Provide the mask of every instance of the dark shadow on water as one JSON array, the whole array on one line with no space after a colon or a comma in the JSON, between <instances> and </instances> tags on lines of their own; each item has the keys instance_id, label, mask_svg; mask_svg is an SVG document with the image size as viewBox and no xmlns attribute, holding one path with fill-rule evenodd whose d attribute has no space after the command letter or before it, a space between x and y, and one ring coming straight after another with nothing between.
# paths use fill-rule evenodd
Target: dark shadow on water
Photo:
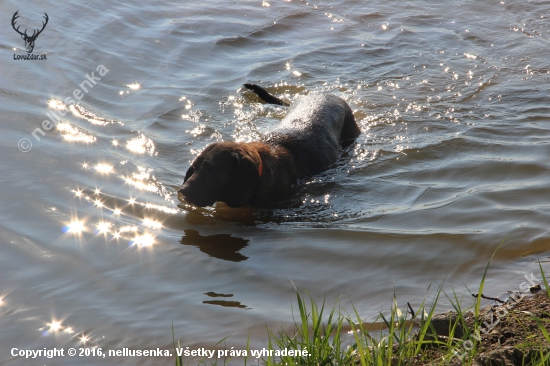
<instances>
[{"instance_id":1,"label":"dark shadow on water","mask_svg":"<svg viewBox=\"0 0 550 366\"><path fill-rule=\"evenodd\" d=\"M203 301L204 305L205 304L217 305L227 307L232 307L244 309L251 309L244 305L239 302L235 301L216 300L212 300L210 301Z\"/></svg>"},{"instance_id":2,"label":"dark shadow on water","mask_svg":"<svg viewBox=\"0 0 550 366\"><path fill-rule=\"evenodd\" d=\"M208 292L203 294L212 297L232 297L235 295L231 294L220 294L213 292Z\"/></svg>"},{"instance_id":3,"label":"dark shadow on water","mask_svg":"<svg viewBox=\"0 0 550 366\"><path fill-rule=\"evenodd\" d=\"M248 245L249 240L241 238L233 237L229 234L219 234L206 236L200 235L198 231L191 229L184 230L185 234L180 241L181 244L195 246L199 248L201 252L205 253L212 257L234 262L241 262L249 258L239 253L239 251Z\"/></svg>"},{"instance_id":4,"label":"dark shadow on water","mask_svg":"<svg viewBox=\"0 0 550 366\"><path fill-rule=\"evenodd\" d=\"M234 307L244 309L251 309L237 301L217 300L210 300L208 301L203 301L204 304L219 305L219 306L230 307ZM217 297L232 297L235 295L231 294L220 294L213 292L206 292L205 295L216 298Z\"/></svg>"}]
</instances>

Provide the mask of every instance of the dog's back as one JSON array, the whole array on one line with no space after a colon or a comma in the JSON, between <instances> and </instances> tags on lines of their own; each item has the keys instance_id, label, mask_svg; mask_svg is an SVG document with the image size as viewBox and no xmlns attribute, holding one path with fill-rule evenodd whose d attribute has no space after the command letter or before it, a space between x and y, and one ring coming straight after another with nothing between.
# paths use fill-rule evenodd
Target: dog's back
<instances>
[{"instance_id":1,"label":"dog's back","mask_svg":"<svg viewBox=\"0 0 550 366\"><path fill-rule=\"evenodd\" d=\"M334 95L319 94L315 93L303 96L296 100L289 109L286 115L277 128L267 135L263 142L269 145L279 145L289 150L293 155L302 177L312 175L325 170L337 161L341 147L345 147L359 135L360 131L354 119L352 111L344 100Z\"/></svg>"}]
</instances>

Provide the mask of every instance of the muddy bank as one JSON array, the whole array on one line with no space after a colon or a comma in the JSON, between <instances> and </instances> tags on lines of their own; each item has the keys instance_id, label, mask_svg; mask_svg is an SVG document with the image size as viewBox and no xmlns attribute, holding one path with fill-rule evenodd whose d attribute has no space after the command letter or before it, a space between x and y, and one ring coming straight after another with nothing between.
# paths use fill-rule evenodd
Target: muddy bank
<instances>
[{"instance_id":1,"label":"muddy bank","mask_svg":"<svg viewBox=\"0 0 550 366\"><path fill-rule=\"evenodd\" d=\"M550 299L545 291L541 291L540 287L533 289L534 294L515 293L505 302L495 301L495 305L487 305L480 310L477 325L473 310L463 313L462 317L451 311L441 314L435 315L432 319L433 328L430 332L437 334L437 342L433 336L434 344L429 345L430 363L425 360L409 360L408 365L431 365L435 364L487 366L538 365L550 365L550 337L547 330L550 326ZM453 343L456 348L450 352L448 346L450 337L454 338Z\"/></svg>"}]
</instances>

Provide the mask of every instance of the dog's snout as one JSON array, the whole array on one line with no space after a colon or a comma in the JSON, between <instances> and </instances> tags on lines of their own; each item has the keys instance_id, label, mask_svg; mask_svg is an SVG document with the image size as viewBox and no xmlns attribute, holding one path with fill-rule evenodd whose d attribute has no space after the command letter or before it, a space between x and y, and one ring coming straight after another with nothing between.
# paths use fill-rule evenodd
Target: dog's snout
<instances>
[{"instance_id":1,"label":"dog's snout","mask_svg":"<svg viewBox=\"0 0 550 366\"><path fill-rule=\"evenodd\" d=\"M197 192L196 188L193 188L192 185L185 183L177 192L182 195L183 199L188 203L199 207L203 207L213 205L216 201L216 199L212 197L205 197L198 192Z\"/></svg>"},{"instance_id":2,"label":"dog's snout","mask_svg":"<svg viewBox=\"0 0 550 366\"><path fill-rule=\"evenodd\" d=\"M178 191L179 193L185 197L188 190L188 186L187 188L185 185L181 187Z\"/></svg>"}]
</instances>

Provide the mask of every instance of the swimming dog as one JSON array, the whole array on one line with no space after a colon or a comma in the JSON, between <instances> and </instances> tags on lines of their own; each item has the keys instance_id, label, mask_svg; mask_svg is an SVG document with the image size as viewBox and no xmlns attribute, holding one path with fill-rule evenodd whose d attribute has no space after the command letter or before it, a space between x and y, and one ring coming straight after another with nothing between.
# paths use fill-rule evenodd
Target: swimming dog
<instances>
[{"instance_id":1,"label":"swimming dog","mask_svg":"<svg viewBox=\"0 0 550 366\"><path fill-rule=\"evenodd\" d=\"M277 127L260 141L244 143L232 142L219 142L208 145L193 162L186 173L183 184L179 192L187 202L200 207L209 206L220 200L232 208L248 205L258 205L283 201L291 195L291 189L298 179L313 175L324 171L337 161L341 148L349 146L361 133L348 104L338 96L327 94L313 93L298 98L290 107L286 115ZM267 103L282 105L289 105L259 86L252 84L243 85L254 92Z\"/></svg>"}]
</instances>

